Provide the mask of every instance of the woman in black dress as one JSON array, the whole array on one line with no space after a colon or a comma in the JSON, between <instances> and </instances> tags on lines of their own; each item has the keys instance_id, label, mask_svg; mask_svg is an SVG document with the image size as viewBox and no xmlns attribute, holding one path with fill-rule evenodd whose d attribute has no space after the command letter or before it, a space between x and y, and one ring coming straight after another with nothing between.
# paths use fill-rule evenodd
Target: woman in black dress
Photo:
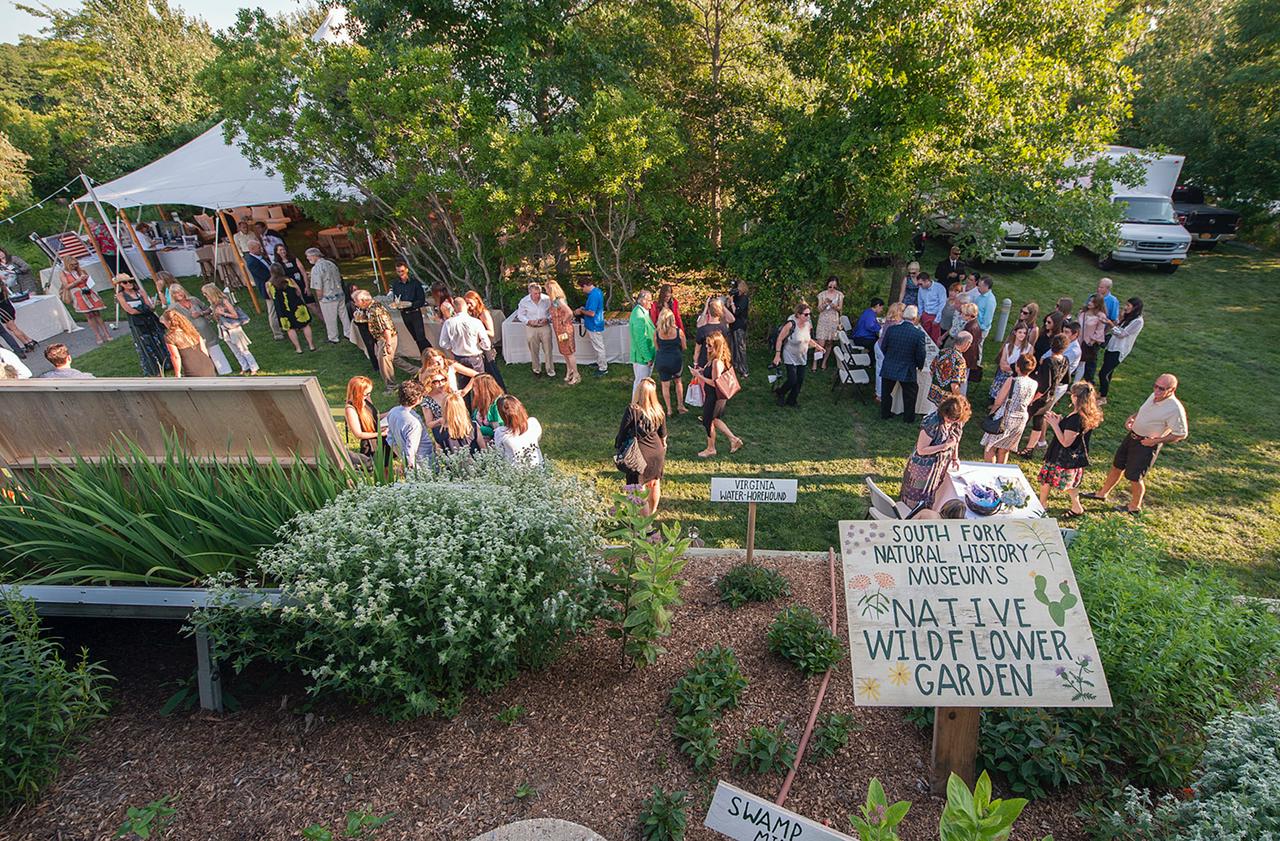
<instances>
[{"instance_id":1,"label":"woman in black dress","mask_svg":"<svg viewBox=\"0 0 1280 841\"><path fill-rule=\"evenodd\" d=\"M645 510L647 514L655 513L661 497L661 480L663 476L667 446L666 416L657 398L657 385L651 377L646 377L638 382L635 388L633 401L625 410L615 444L615 453L634 438L645 461L644 471L626 471L626 485L643 485L647 491Z\"/></svg>"},{"instance_id":2,"label":"woman in black dress","mask_svg":"<svg viewBox=\"0 0 1280 841\"><path fill-rule=\"evenodd\" d=\"M699 458L708 458L716 455L716 430L723 432L731 441L731 454L743 447L743 441L734 434L721 417L729 398L721 393L716 384L717 379L726 371L732 371L732 360L725 334L715 332L708 336L705 344L706 364L694 370L694 382L701 384L704 396L702 419L707 435L707 448L697 454Z\"/></svg>"},{"instance_id":3,"label":"woman in black dress","mask_svg":"<svg viewBox=\"0 0 1280 841\"><path fill-rule=\"evenodd\" d=\"M296 332L301 329L310 351L315 353L311 324L312 316L302 297L279 263L273 263L270 268L270 284L279 322L298 354L302 353Z\"/></svg>"},{"instance_id":4,"label":"woman in black dress","mask_svg":"<svg viewBox=\"0 0 1280 841\"><path fill-rule=\"evenodd\" d=\"M309 285L309 277L302 261L291 254L286 245L278 243L271 257L271 262L281 266L286 277L292 282L314 319L322 320L322 314L314 292Z\"/></svg>"},{"instance_id":5,"label":"woman in black dress","mask_svg":"<svg viewBox=\"0 0 1280 841\"><path fill-rule=\"evenodd\" d=\"M684 351L686 347L686 338L683 330L678 324L672 309L668 308L660 311L657 321L656 338L656 351L654 369L662 384L662 395L667 414L671 415L671 387L674 380L678 411L681 415L688 412L684 402L684 390L681 376L684 365Z\"/></svg>"},{"instance_id":6,"label":"woman in black dress","mask_svg":"<svg viewBox=\"0 0 1280 841\"><path fill-rule=\"evenodd\" d=\"M172 364L165 340L165 328L157 316L153 302L145 290L132 276L121 273L112 280L116 290L116 300L128 315L130 330L144 376L161 375L165 369L171 369Z\"/></svg>"}]
</instances>

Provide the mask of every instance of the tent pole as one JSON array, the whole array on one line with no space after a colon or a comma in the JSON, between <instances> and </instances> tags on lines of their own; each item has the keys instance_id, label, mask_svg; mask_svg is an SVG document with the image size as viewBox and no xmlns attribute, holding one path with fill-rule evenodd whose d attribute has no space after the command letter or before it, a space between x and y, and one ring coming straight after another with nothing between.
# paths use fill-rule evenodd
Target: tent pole
<instances>
[{"instance_id":1,"label":"tent pole","mask_svg":"<svg viewBox=\"0 0 1280 841\"><path fill-rule=\"evenodd\" d=\"M86 216L81 205L77 202L72 201L72 205L88 235L89 240L93 250L97 256L109 277L109 284L114 277L93 231L88 224Z\"/></svg>"},{"instance_id":2,"label":"tent pole","mask_svg":"<svg viewBox=\"0 0 1280 841\"><path fill-rule=\"evenodd\" d=\"M87 191L105 226L110 230L109 217L106 213L90 181L82 171L80 177ZM117 229L115 238L118 251L117 257L123 257L125 265L130 271L135 273L134 277L139 279L139 286L141 287L140 276L136 274L136 270L132 265L120 242ZM107 271L114 277L109 266ZM91 235L92 237L92 229L88 229Z\"/></svg>"},{"instance_id":3,"label":"tent pole","mask_svg":"<svg viewBox=\"0 0 1280 841\"><path fill-rule=\"evenodd\" d=\"M130 221L126 213L123 209L118 209L119 218L123 223L140 255L142 255L145 263L145 256L142 244L133 225ZM156 287L156 295L157 301L162 301L162 297L158 285L158 277L153 277L153 282ZM140 288L142 284L140 276L138 279Z\"/></svg>"},{"instance_id":4,"label":"tent pole","mask_svg":"<svg viewBox=\"0 0 1280 841\"><path fill-rule=\"evenodd\" d=\"M261 313L261 307L257 297L253 279L246 266L243 257L232 238L227 241L231 246L238 266L256 312ZM231 235L232 228L230 215L222 208L215 211L223 224L223 228ZM216 249L215 251L215 267L216 265Z\"/></svg>"},{"instance_id":5,"label":"tent pole","mask_svg":"<svg viewBox=\"0 0 1280 841\"><path fill-rule=\"evenodd\" d=\"M383 294L387 294L387 286L385 276L381 264L381 259L376 244L376 240L367 226L366 231L370 252L374 267L375 272L375 276L378 281Z\"/></svg>"}]
</instances>

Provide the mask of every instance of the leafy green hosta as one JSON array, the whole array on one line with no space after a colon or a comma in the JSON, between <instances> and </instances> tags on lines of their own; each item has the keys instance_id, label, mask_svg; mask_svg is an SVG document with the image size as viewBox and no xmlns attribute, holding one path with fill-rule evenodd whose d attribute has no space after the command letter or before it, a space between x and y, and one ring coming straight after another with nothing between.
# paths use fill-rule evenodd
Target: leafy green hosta
<instances>
[{"instance_id":1,"label":"leafy green hosta","mask_svg":"<svg viewBox=\"0 0 1280 841\"><path fill-rule=\"evenodd\" d=\"M777 617L767 632L767 642L769 650L785 658L808 676L822 674L842 658L844 649L839 639L812 610L804 606L793 606L785 609Z\"/></svg>"},{"instance_id":2,"label":"leafy green hosta","mask_svg":"<svg viewBox=\"0 0 1280 841\"><path fill-rule=\"evenodd\" d=\"M301 511L317 510L349 487L373 483L371 478L323 457L313 466L287 466L277 461L227 464L195 459L171 441L163 460L153 462L131 442L92 463L82 459L27 472L10 496L0 497L0 577L18 583L65 584L103 583L187 586L219 572L252 572L257 552L275 543L278 530Z\"/></svg>"},{"instance_id":3,"label":"leafy green hosta","mask_svg":"<svg viewBox=\"0 0 1280 841\"><path fill-rule=\"evenodd\" d=\"M780 724L772 730L763 726L754 726L750 728L745 739L740 739L734 749L732 763L734 770L744 767L748 772L758 774L779 773L790 769L795 761L797 745L787 739L784 724Z\"/></svg>"}]
</instances>

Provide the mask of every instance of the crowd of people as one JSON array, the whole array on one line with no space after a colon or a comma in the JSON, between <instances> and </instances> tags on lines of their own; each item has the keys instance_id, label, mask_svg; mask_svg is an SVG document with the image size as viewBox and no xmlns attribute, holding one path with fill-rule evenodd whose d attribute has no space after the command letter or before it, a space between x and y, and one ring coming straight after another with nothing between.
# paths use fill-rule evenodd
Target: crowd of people
<instances>
[{"instance_id":1,"label":"crowd of people","mask_svg":"<svg viewBox=\"0 0 1280 841\"><path fill-rule=\"evenodd\" d=\"M992 279L969 271L954 248L931 277L912 262L901 285L900 299L886 308L882 299L873 299L850 331L852 343L875 350L877 395L883 419L892 417L892 392L901 392L903 421L913 424L919 404L924 403L921 430L904 472L901 499L915 510L937 510L944 479L958 464L958 450L964 428L973 413L988 367L993 372L982 403L986 408L981 424L984 461L1006 464L1011 456L1044 459L1038 476L1040 505L1047 506L1051 491L1065 491L1070 501L1062 516L1067 519L1085 514L1080 499L1105 500L1122 476L1130 482L1130 501L1120 509L1135 514L1142 510L1146 476L1162 447L1187 436L1186 412L1175 396L1177 381L1173 374L1161 374L1149 399L1126 423L1126 437L1114 456L1107 480L1096 493L1080 494L1092 432L1101 425L1113 374L1133 350L1144 323L1142 299L1133 296L1122 304L1112 292L1113 280L1103 277L1078 312L1071 298L1061 298L1043 317L1036 301L1024 304L997 349L993 364L984 364L981 338L991 331L996 309ZM921 402L917 384L927 365L929 380L928 396ZM1055 409L1069 394L1067 415ZM944 278L945 289L933 277Z\"/></svg>"}]
</instances>

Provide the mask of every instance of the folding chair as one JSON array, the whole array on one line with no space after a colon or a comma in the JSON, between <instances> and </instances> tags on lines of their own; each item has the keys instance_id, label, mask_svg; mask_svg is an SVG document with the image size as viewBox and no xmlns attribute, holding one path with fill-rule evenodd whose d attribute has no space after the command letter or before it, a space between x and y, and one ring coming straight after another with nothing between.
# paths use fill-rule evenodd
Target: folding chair
<instances>
[{"instance_id":1,"label":"folding chair","mask_svg":"<svg viewBox=\"0 0 1280 841\"><path fill-rule=\"evenodd\" d=\"M896 502L879 488L869 476L864 479L869 491L873 509L885 515L887 519L905 519L913 512L913 508L901 502Z\"/></svg>"},{"instance_id":2,"label":"folding chair","mask_svg":"<svg viewBox=\"0 0 1280 841\"><path fill-rule=\"evenodd\" d=\"M834 354L837 365L837 377L833 379L832 384L833 394L838 395L838 388L850 384L861 391L861 399L865 402L868 387L872 384L868 371L863 367L853 365L853 356L842 346L838 344L833 349Z\"/></svg>"},{"instance_id":3,"label":"folding chair","mask_svg":"<svg viewBox=\"0 0 1280 841\"><path fill-rule=\"evenodd\" d=\"M846 335L852 332L852 323L848 316L842 314L840 318L840 330L842 335Z\"/></svg>"},{"instance_id":4,"label":"folding chair","mask_svg":"<svg viewBox=\"0 0 1280 841\"><path fill-rule=\"evenodd\" d=\"M885 514L877 509L871 507L868 512L871 518L877 520L894 520L899 519L895 516L892 516Z\"/></svg>"}]
</instances>

